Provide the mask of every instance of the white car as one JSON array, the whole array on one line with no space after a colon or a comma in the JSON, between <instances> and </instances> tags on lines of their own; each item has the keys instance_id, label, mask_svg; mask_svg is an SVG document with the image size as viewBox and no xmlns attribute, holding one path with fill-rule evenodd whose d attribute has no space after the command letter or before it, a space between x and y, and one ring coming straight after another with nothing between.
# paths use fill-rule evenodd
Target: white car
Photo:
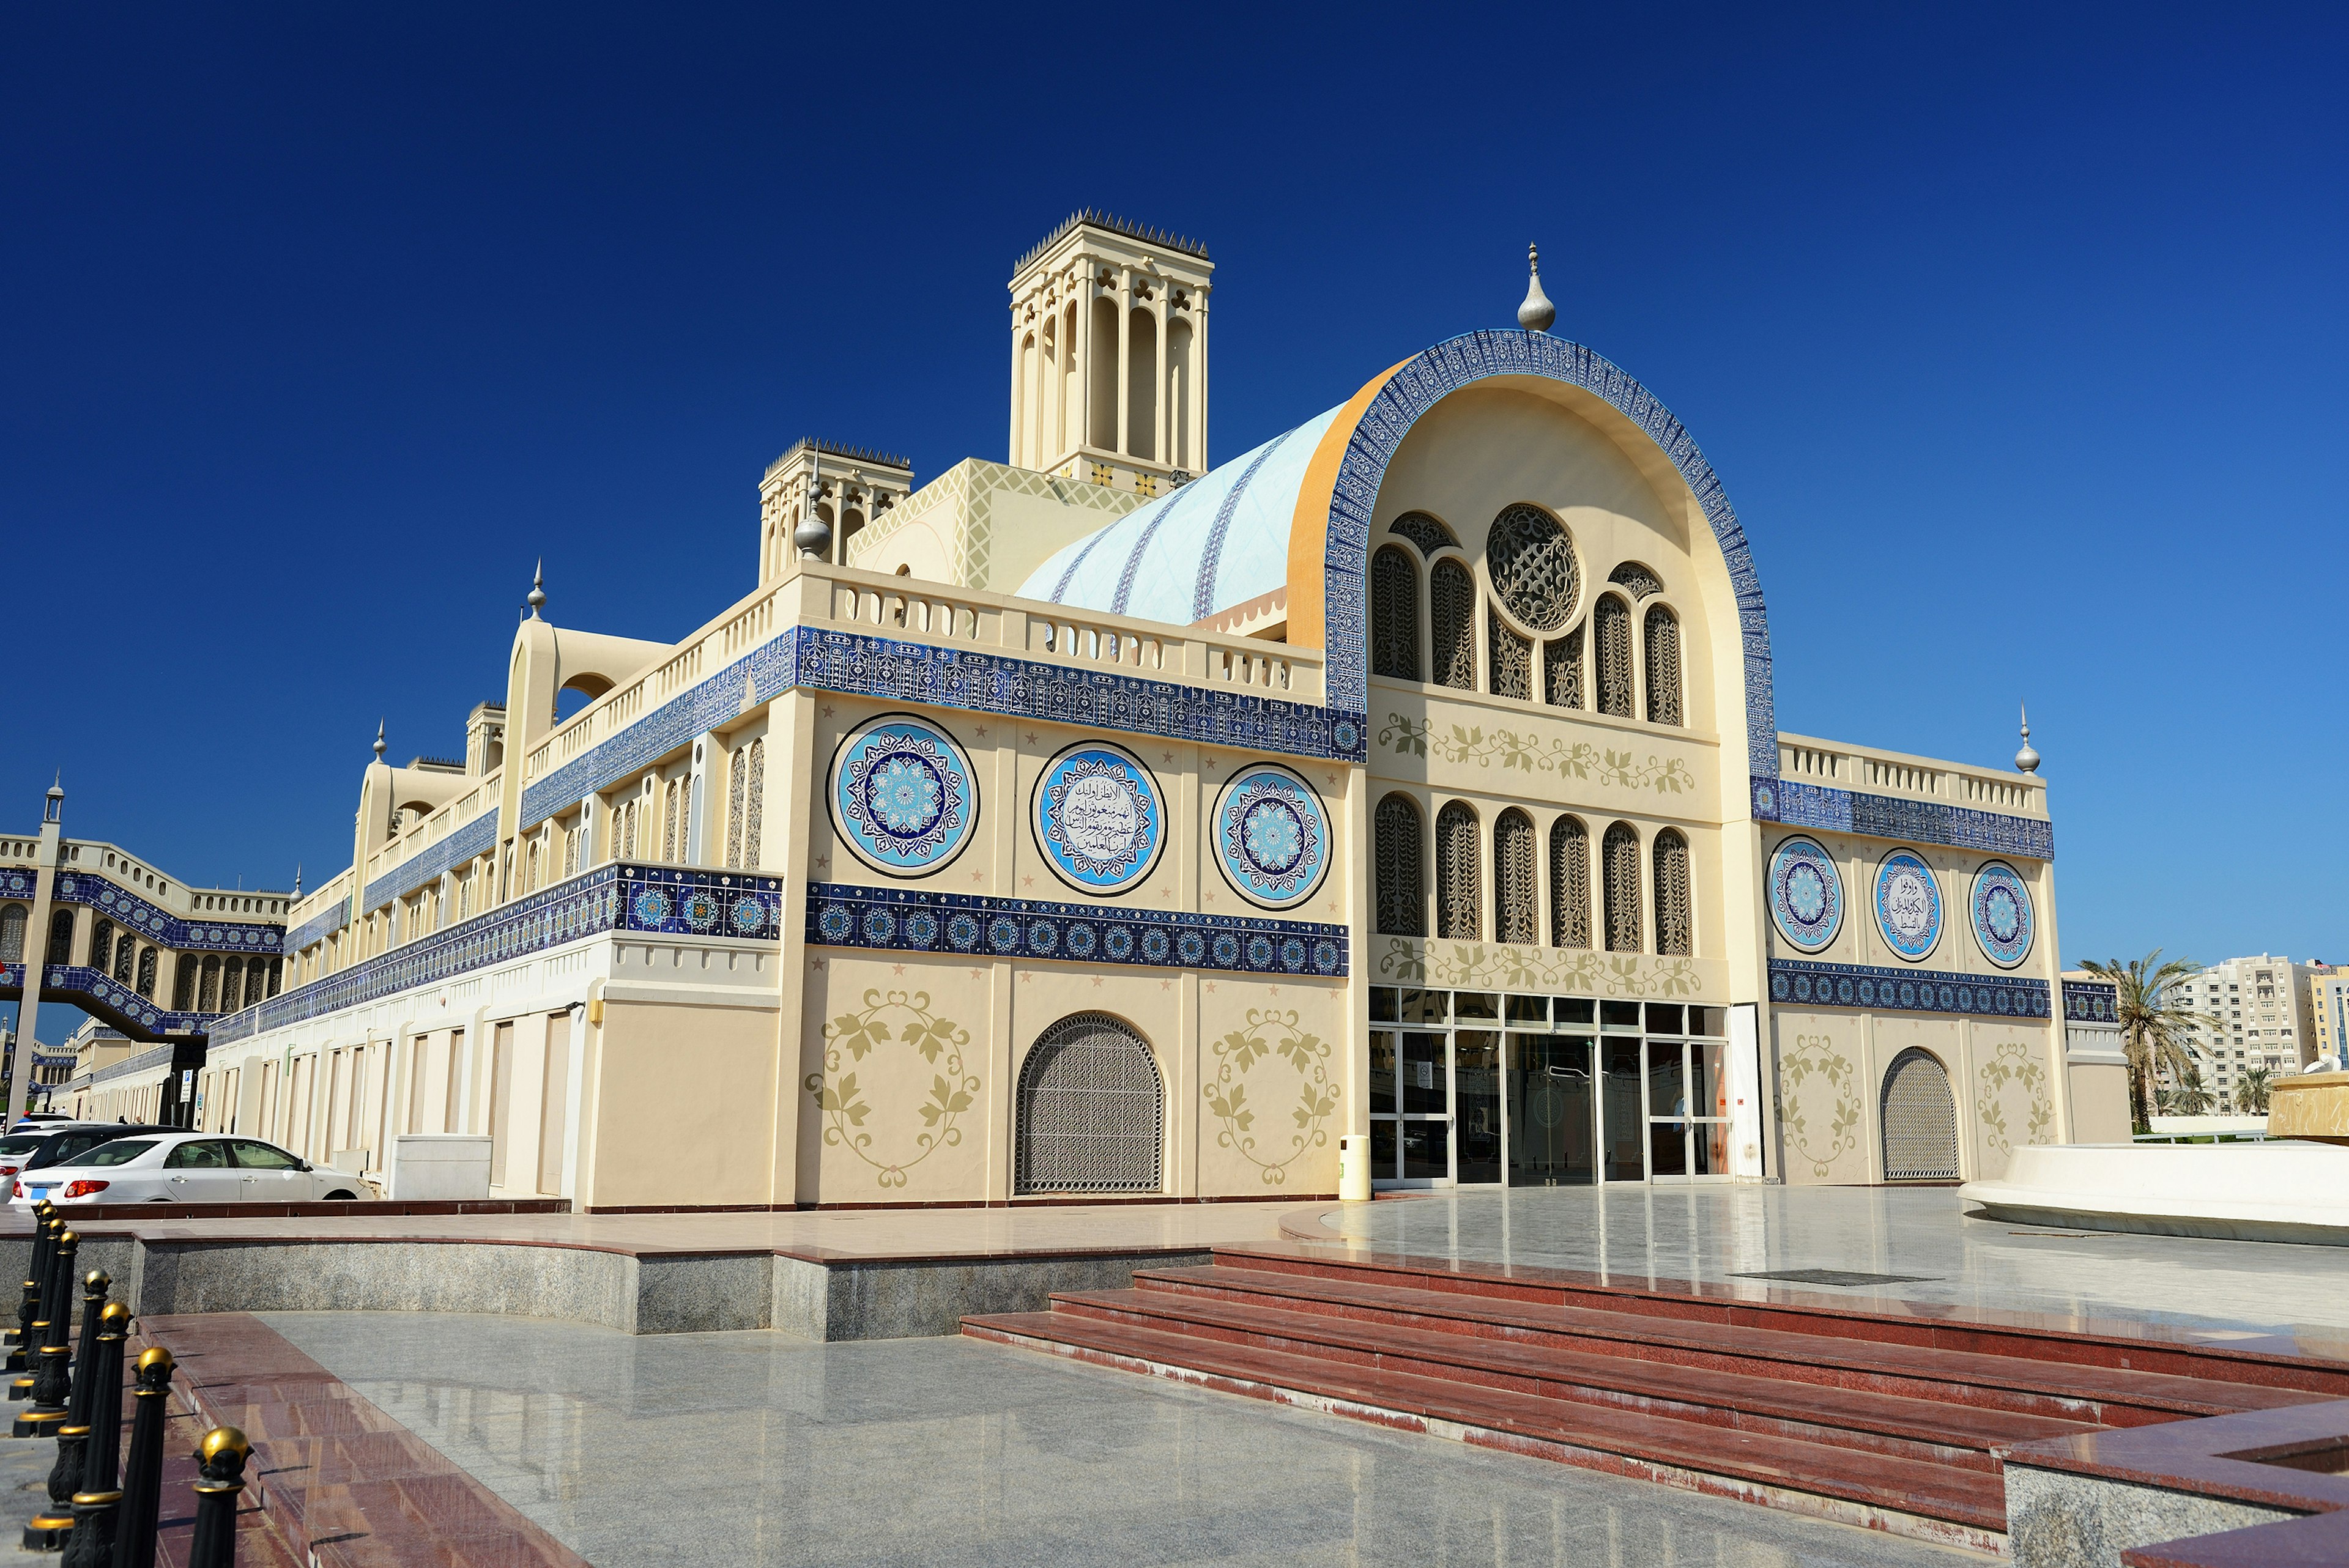
<instances>
[{"instance_id":1,"label":"white car","mask_svg":"<svg viewBox=\"0 0 2349 1568\"><path fill-rule=\"evenodd\" d=\"M23 1171L15 1179L9 1199L12 1207L27 1208L44 1197L57 1206L146 1202L205 1203L244 1202L300 1202L356 1199L373 1194L360 1179L336 1170L316 1168L288 1151L259 1140L196 1133L137 1133L90 1149L66 1163Z\"/></svg>"}]
</instances>

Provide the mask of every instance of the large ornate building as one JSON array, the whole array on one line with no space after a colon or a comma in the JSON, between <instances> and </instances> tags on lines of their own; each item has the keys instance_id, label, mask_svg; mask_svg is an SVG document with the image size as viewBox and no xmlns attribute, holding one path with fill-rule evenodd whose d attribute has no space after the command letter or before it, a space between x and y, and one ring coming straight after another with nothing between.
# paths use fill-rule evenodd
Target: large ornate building
<instances>
[{"instance_id":1,"label":"large ornate building","mask_svg":"<svg viewBox=\"0 0 2349 1568\"><path fill-rule=\"evenodd\" d=\"M1537 284L1516 329L1474 331L1398 359L1328 408L1216 467L1207 462L1208 259L1199 246L1083 215L1030 253L1011 281L1009 464L968 459L920 488L901 459L802 442L765 476L756 586L675 645L556 626L539 591L513 639L503 700L470 715L464 761L365 769L349 866L287 913L284 988L209 1026L201 1119L376 1168L400 1132L486 1132L500 1193L560 1193L587 1206L973 1203L1108 1193L1214 1198L1335 1191L1347 1133L1382 1183L1939 1180L1998 1175L2019 1143L2127 1136L2123 1071L2096 1018L2109 995L2060 979L2047 790L2027 746L2016 771L1779 733L1763 585L1745 534L1695 440L1644 387L1591 350L1555 335Z\"/></svg>"}]
</instances>

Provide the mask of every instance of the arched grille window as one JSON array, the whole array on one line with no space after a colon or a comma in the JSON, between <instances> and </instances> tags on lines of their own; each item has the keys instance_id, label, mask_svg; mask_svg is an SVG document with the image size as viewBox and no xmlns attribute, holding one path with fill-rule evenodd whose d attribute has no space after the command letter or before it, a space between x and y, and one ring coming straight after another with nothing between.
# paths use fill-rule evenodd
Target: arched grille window
<instances>
[{"instance_id":1,"label":"arched grille window","mask_svg":"<svg viewBox=\"0 0 2349 1568\"><path fill-rule=\"evenodd\" d=\"M1629 824L1619 822L1609 828L1603 841L1603 882L1608 951L1640 952L1642 934L1640 849L1637 832Z\"/></svg>"},{"instance_id":2,"label":"arched grille window","mask_svg":"<svg viewBox=\"0 0 2349 1568\"><path fill-rule=\"evenodd\" d=\"M1496 939L1503 943L1530 944L1538 942L1534 828L1524 812L1512 808L1496 818L1494 833L1494 854L1496 891Z\"/></svg>"},{"instance_id":3,"label":"arched grille window","mask_svg":"<svg viewBox=\"0 0 2349 1568\"><path fill-rule=\"evenodd\" d=\"M662 860L671 862L683 862L689 854L692 779L688 776L669 782L665 790Z\"/></svg>"},{"instance_id":4,"label":"arched grille window","mask_svg":"<svg viewBox=\"0 0 2349 1568\"><path fill-rule=\"evenodd\" d=\"M128 986L132 983L136 944L131 933L126 930L118 937L112 972L113 979Z\"/></svg>"},{"instance_id":5,"label":"arched grille window","mask_svg":"<svg viewBox=\"0 0 2349 1568\"><path fill-rule=\"evenodd\" d=\"M102 976L108 974L111 965L114 927L109 920L100 918L94 922L88 964Z\"/></svg>"},{"instance_id":6,"label":"arched grille window","mask_svg":"<svg viewBox=\"0 0 2349 1568\"><path fill-rule=\"evenodd\" d=\"M1647 717L1651 722L1676 726L1683 723L1682 695L1681 652L1676 618L1669 609L1660 604L1651 608L1645 619Z\"/></svg>"},{"instance_id":7,"label":"arched grille window","mask_svg":"<svg viewBox=\"0 0 2349 1568\"><path fill-rule=\"evenodd\" d=\"M760 738L734 749L730 764L727 862L732 868L754 867L760 862L763 795L763 738Z\"/></svg>"},{"instance_id":8,"label":"arched grille window","mask_svg":"<svg viewBox=\"0 0 2349 1568\"><path fill-rule=\"evenodd\" d=\"M197 965L192 955L182 954L178 955L175 965L175 976L172 1006L174 1010L183 1012L193 1010L197 973Z\"/></svg>"},{"instance_id":9,"label":"arched grille window","mask_svg":"<svg viewBox=\"0 0 2349 1568\"><path fill-rule=\"evenodd\" d=\"M1610 593L1599 596L1592 618L1598 709L1602 714L1627 718L1634 717L1632 657L1630 609L1624 602Z\"/></svg>"},{"instance_id":10,"label":"arched grille window","mask_svg":"<svg viewBox=\"0 0 2349 1568\"><path fill-rule=\"evenodd\" d=\"M1104 1013L1080 1013L1055 1023L1040 1036L1021 1066L1016 1095L1015 1189L1018 1192L1160 1191L1164 1099L1159 1071L1148 1046L1123 1022Z\"/></svg>"},{"instance_id":11,"label":"arched grille window","mask_svg":"<svg viewBox=\"0 0 2349 1568\"><path fill-rule=\"evenodd\" d=\"M1692 955L1692 926L1690 887L1690 854L1687 841L1678 830L1667 830L1657 835L1652 851L1656 937L1655 952L1661 955Z\"/></svg>"},{"instance_id":12,"label":"arched grille window","mask_svg":"<svg viewBox=\"0 0 2349 1568\"><path fill-rule=\"evenodd\" d=\"M136 989L140 997L153 1000L158 978L158 953L150 945L140 952L138 962Z\"/></svg>"},{"instance_id":13,"label":"arched grille window","mask_svg":"<svg viewBox=\"0 0 2349 1568\"><path fill-rule=\"evenodd\" d=\"M272 958L267 961L267 995L274 997L278 995L282 979L283 961L279 958Z\"/></svg>"},{"instance_id":14,"label":"arched grille window","mask_svg":"<svg viewBox=\"0 0 2349 1568\"><path fill-rule=\"evenodd\" d=\"M1371 562L1372 673L1384 676L1415 682L1421 680L1418 577L1415 567L1403 548L1391 544L1378 551Z\"/></svg>"},{"instance_id":15,"label":"arched grille window","mask_svg":"<svg viewBox=\"0 0 2349 1568\"><path fill-rule=\"evenodd\" d=\"M1431 571L1431 608L1433 634L1434 684L1456 689L1475 690L1475 676L1473 641L1475 626L1476 593L1472 576L1457 561L1448 559L1438 562Z\"/></svg>"},{"instance_id":16,"label":"arched grille window","mask_svg":"<svg viewBox=\"0 0 2349 1568\"><path fill-rule=\"evenodd\" d=\"M1497 611L1488 611L1488 665L1491 695L1522 700L1532 699L1531 643L1505 625Z\"/></svg>"},{"instance_id":17,"label":"arched grille window","mask_svg":"<svg viewBox=\"0 0 2349 1568\"><path fill-rule=\"evenodd\" d=\"M0 963L18 963L24 961L28 913L24 905L11 904L0 909Z\"/></svg>"},{"instance_id":18,"label":"arched grille window","mask_svg":"<svg viewBox=\"0 0 2349 1568\"><path fill-rule=\"evenodd\" d=\"M1886 1073L1881 1096L1880 1110L1885 1181L1953 1180L1959 1176L1956 1114L1946 1069L1939 1060L1921 1049L1911 1047L1899 1052Z\"/></svg>"},{"instance_id":19,"label":"arched grille window","mask_svg":"<svg viewBox=\"0 0 2349 1568\"><path fill-rule=\"evenodd\" d=\"M1582 660L1583 628L1578 625L1564 636L1545 642L1543 650L1545 698L1549 705L1578 709L1584 707Z\"/></svg>"},{"instance_id":20,"label":"arched grille window","mask_svg":"<svg viewBox=\"0 0 2349 1568\"><path fill-rule=\"evenodd\" d=\"M1481 892L1479 871L1478 825L1474 810L1463 801L1454 800L1439 813L1436 829L1439 937L1475 941L1481 939Z\"/></svg>"},{"instance_id":21,"label":"arched grille window","mask_svg":"<svg viewBox=\"0 0 2349 1568\"><path fill-rule=\"evenodd\" d=\"M1398 794L1385 797L1377 807L1375 824L1377 931L1383 934L1422 937L1425 933L1425 906L1423 870L1422 814L1411 798Z\"/></svg>"},{"instance_id":22,"label":"arched grille window","mask_svg":"<svg viewBox=\"0 0 2349 1568\"><path fill-rule=\"evenodd\" d=\"M1588 832L1582 821L1568 815L1556 820L1550 832L1550 861L1552 944L1558 947L1588 949L1591 945L1591 933Z\"/></svg>"},{"instance_id":23,"label":"arched grille window","mask_svg":"<svg viewBox=\"0 0 2349 1568\"><path fill-rule=\"evenodd\" d=\"M64 965L69 962L71 943L75 918L72 910L59 909L53 913L47 962L50 965Z\"/></svg>"}]
</instances>

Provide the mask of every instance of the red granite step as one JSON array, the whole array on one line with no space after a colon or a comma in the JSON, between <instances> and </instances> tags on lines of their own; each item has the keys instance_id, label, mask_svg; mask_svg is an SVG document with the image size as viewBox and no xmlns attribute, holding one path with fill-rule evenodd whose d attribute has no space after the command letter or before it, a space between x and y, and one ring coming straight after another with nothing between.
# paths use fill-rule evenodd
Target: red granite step
<instances>
[{"instance_id":1,"label":"red granite step","mask_svg":"<svg viewBox=\"0 0 2349 1568\"><path fill-rule=\"evenodd\" d=\"M2004 1527L2002 1480L1983 1470L1800 1439L1772 1431L1734 1429L1615 1406L1557 1398L1410 1371L1336 1360L1068 1311L968 1317L964 1330L978 1336L1350 1415L1696 1490L1754 1500L1979 1550L1995 1550Z\"/></svg>"},{"instance_id":2,"label":"red granite step","mask_svg":"<svg viewBox=\"0 0 2349 1568\"><path fill-rule=\"evenodd\" d=\"M1395 1324L1435 1333L1517 1339L1557 1349L1700 1367L2109 1427L2308 1403L2326 1397L2299 1390L2128 1368L2083 1366L2041 1357L2000 1355L1651 1313L1648 1300L1627 1291L1609 1307L1569 1305L1382 1282L1397 1275L1393 1270L1298 1272L1216 1265L1136 1272L1138 1289L1204 1295L1324 1315L1343 1322Z\"/></svg>"},{"instance_id":3,"label":"red granite step","mask_svg":"<svg viewBox=\"0 0 2349 1568\"><path fill-rule=\"evenodd\" d=\"M1194 1292L1146 1288L1054 1295L1053 1310L1386 1371L1399 1371L1561 1400L1614 1406L1682 1420L1748 1430L1996 1473L1996 1448L2101 1429L2095 1424L1670 1362L1560 1348L1519 1338L1436 1332L1402 1323L1348 1318Z\"/></svg>"}]
</instances>

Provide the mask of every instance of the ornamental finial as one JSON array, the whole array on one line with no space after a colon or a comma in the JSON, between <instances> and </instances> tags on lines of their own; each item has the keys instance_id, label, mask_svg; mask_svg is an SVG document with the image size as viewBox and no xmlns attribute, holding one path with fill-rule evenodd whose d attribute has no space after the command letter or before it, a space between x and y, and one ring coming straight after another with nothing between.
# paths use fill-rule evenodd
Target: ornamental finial
<instances>
[{"instance_id":1,"label":"ornamental finial","mask_svg":"<svg viewBox=\"0 0 2349 1568\"><path fill-rule=\"evenodd\" d=\"M2041 764L2041 756L2030 744L2030 729L2027 718L2027 706L2019 705L2022 717L2021 733L2023 743L2014 758L2014 765L2019 773L2034 774Z\"/></svg>"},{"instance_id":2,"label":"ornamental finial","mask_svg":"<svg viewBox=\"0 0 2349 1568\"><path fill-rule=\"evenodd\" d=\"M540 618L540 613L548 601L548 597L543 589L543 557L534 571L533 585L525 601L529 606L530 617L533 619Z\"/></svg>"},{"instance_id":3,"label":"ornamental finial","mask_svg":"<svg viewBox=\"0 0 2349 1568\"><path fill-rule=\"evenodd\" d=\"M385 736L384 722L379 719L378 731L372 747L376 761L379 764L383 762L388 748Z\"/></svg>"},{"instance_id":4,"label":"ornamental finial","mask_svg":"<svg viewBox=\"0 0 2349 1568\"><path fill-rule=\"evenodd\" d=\"M1519 325L1529 331L1545 332L1553 325L1557 314L1555 306L1543 291L1538 274L1537 245L1528 244L1529 282L1527 293L1516 314Z\"/></svg>"}]
</instances>

